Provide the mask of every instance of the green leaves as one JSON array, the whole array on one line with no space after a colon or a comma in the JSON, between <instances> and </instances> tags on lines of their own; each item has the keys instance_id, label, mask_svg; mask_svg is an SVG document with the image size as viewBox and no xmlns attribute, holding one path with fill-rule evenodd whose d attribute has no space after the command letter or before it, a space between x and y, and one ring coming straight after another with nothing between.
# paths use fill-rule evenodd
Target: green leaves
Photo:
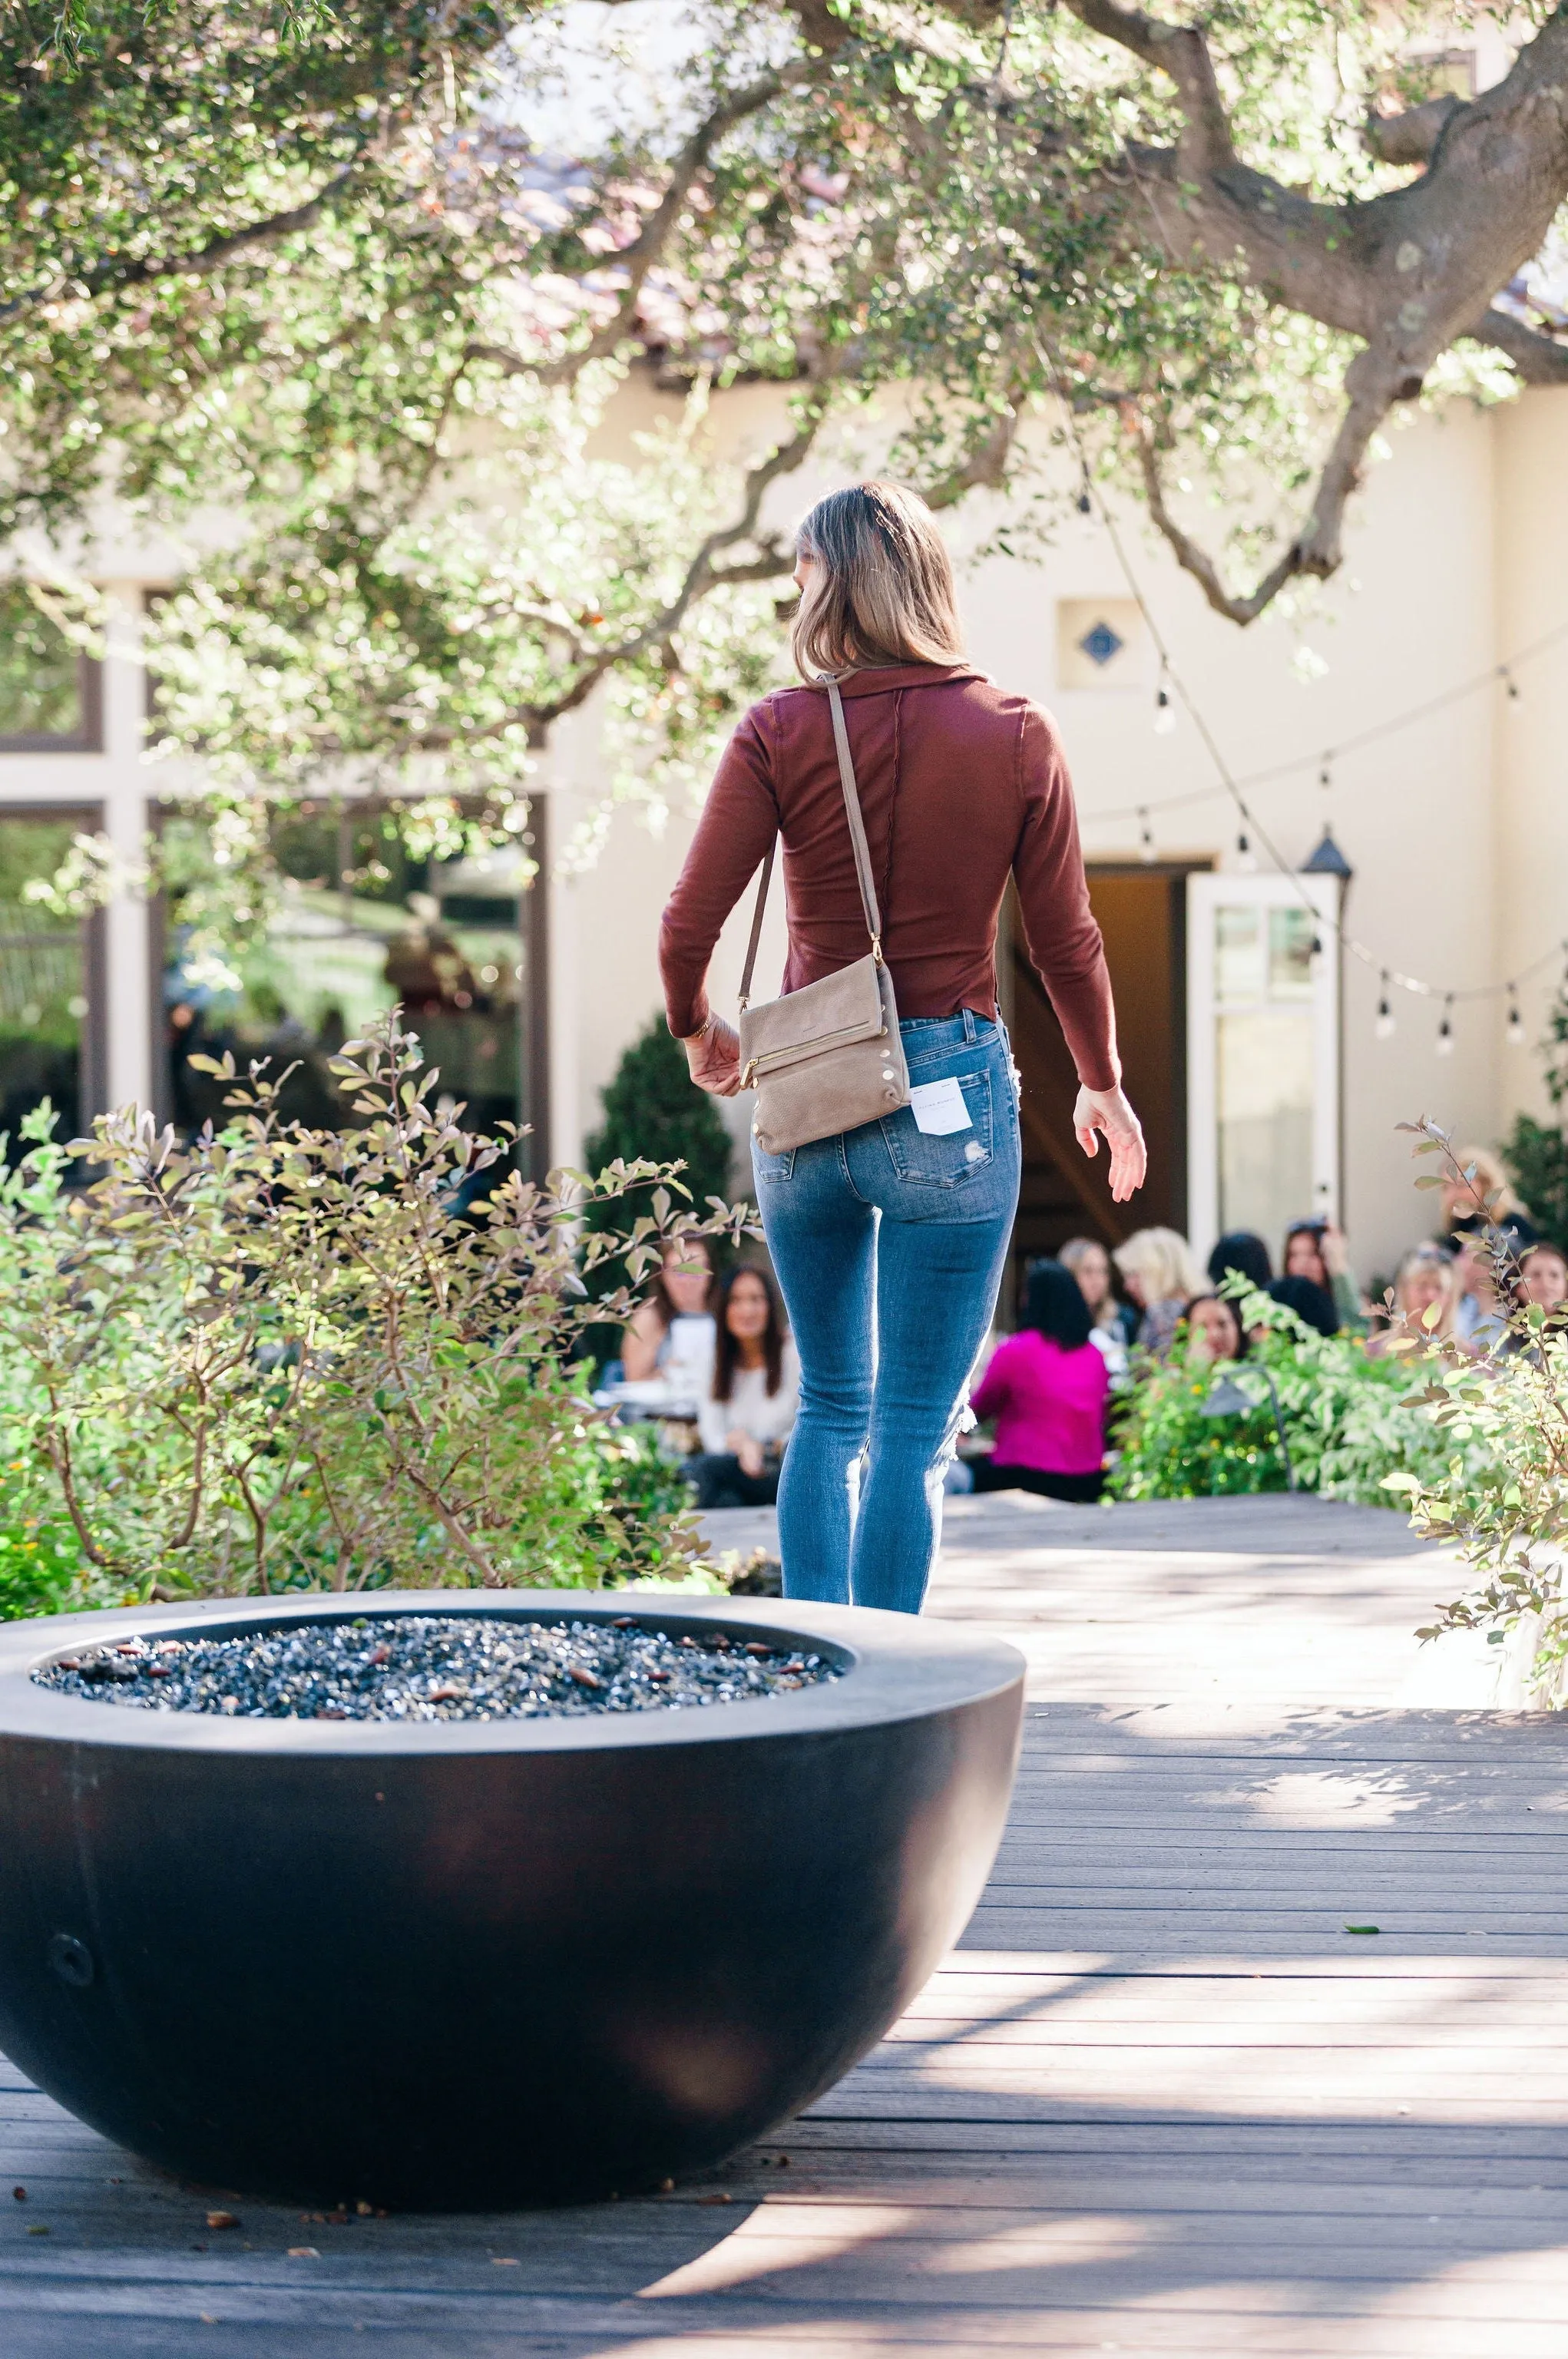
<instances>
[{"instance_id":1,"label":"green leaves","mask_svg":"<svg viewBox=\"0 0 1568 2359\"><path fill-rule=\"evenodd\" d=\"M6 1515L67 1533L70 1601L93 1603L124 1593L178 1594L408 1583L593 1582L684 1562L691 1538L637 1476L636 1508L621 1506L622 1441L595 1414L571 1369L577 1334L597 1309L625 1317L625 1298L588 1305L576 1266L578 1182L541 1190L513 1173L461 1218L450 1212L462 1179L500 1154L430 1111L417 1046L394 1016L337 1060L339 1087L382 1108L370 1130L319 1131L280 1123L266 1072L235 1081L233 1128L149 1157L150 1126L129 1114L103 1118L79 1150L103 1175L68 1198L63 1151L41 1137L0 1181L0 1611L6 1601ZM674 1223L706 1234L735 1223L721 1206L702 1221L681 1210L669 1167L642 1161L592 1185L600 1203L654 1194L638 1225L654 1263ZM610 1253L626 1241L607 1231L596 1241Z\"/></svg>"}]
</instances>

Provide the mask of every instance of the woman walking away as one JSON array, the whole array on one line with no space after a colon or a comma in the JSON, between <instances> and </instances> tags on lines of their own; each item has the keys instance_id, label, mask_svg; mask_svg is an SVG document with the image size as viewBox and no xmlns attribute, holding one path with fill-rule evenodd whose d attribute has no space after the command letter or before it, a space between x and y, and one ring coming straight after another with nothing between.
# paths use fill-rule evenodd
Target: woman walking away
<instances>
[{"instance_id":1,"label":"woman walking away","mask_svg":"<svg viewBox=\"0 0 1568 2359\"><path fill-rule=\"evenodd\" d=\"M724 1096L743 1088L737 1033L708 1006L704 975L724 920L781 836L789 945L782 1000L748 1016L748 1039L767 1039L752 1143L757 1199L801 1360L801 1401L779 1491L780 1545L787 1594L918 1612L940 1537L941 1486L996 1294L1018 1196L1020 1139L1009 1048L996 1010L995 930L1008 876L1015 877L1030 954L1059 1016L1081 1080L1073 1127L1086 1155L1108 1143L1112 1197L1125 1201L1145 1177L1142 1132L1122 1092L1108 977L1084 879L1070 782L1051 722L1024 698L1000 690L964 659L950 558L922 502L896 486L866 483L831 495L811 511L799 535L794 655L805 686L775 692L746 715L726 749L660 933L668 1017L700 1086ZM826 1053L833 1036L823 1000L863 1010L839 1038L876 1045L852 1067Z\"/></svg>"},{"instance_id":2,"label":"woman walking away","mask_svg":"<svg viewBox=\"0 0 1568 2359\"><path fill-rule=\"evenodd\" d=\"M698 1414L702 1453L688 1464L700 1508L772 1506L777 1501L781 1457L798 1409L799 1374L795 1350L786 1335L778 1293L766 1271L748 1263L735 1266L720 1283L715 1309L716 1339L711 1381Z\"/></svg>"},{"instance_id":3,"label":"woman walking away","mask_svg":"<svg viewBox=\"0 0 1568 2359\"><path fill-rule=\"evenodd\" d=\"M972 1460L975 1492L1020 1489L1065 1501L1092 1503L1101 1496L1109 1376L1105 1359L1093 1342L1091 1315L1077 1281L1061 1264L1047 1259L1030 1269L1024 1327L998 1345L970 1403L977 1418L996 1420L996 1447L990 1458Z\"/></svg>"}]
</instances>

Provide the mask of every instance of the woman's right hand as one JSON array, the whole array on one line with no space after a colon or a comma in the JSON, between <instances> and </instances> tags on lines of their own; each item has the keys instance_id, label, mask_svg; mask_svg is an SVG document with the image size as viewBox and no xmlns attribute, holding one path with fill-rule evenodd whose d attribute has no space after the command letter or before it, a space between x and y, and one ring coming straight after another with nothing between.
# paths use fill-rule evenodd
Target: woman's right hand
<instances>
[{"instance_id":1,"label":"woman's right hand","mask_svg":"<svg viewBox=\"0 0 1568 2359\"><path fill-rule=\"evenodd\" d=\"M1079 1144L1087 1157L1094 1158L1098 1152L1098 1133L1105 1133L1110 1155L1110 1187L1114 1201L1126 1201L1143 1184L1147 1172L1147 1150L1140 1124L1120 1086L1102 1092L1081 1087L1074 1110L1073 1126Z\"/></svg>"},{"instance_id":2,"label":"woman's right hand","mask_svg":"<svg viewBox=\"0 0 1568 2359\"><path fill-rule=\"evenodd\" d=\"M736 1428L726 1435L726 1449L736 1458L743 1473L752 1479L759 1478L764 1469L765 1454L761 1445L750 1435Z\"/></svg>"},{"instance_id":3,"label":"woman's right hand","mask_svg":"<svg viewBox=\"0 0 1568 2359\"><path fill-rule=\"evenodd\" d=\"M698 1087L712 1094L731 1098L742 1091L738 1036L733 1027L713 1015L699 1032L683 1039L691 1077Z\"/></svg>"}]
</instances>

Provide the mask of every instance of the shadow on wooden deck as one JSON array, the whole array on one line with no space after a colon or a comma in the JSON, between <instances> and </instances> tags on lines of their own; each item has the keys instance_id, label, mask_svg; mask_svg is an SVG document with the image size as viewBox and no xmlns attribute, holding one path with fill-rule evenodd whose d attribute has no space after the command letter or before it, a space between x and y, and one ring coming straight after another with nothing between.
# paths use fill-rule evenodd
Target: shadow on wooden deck
<instances>
[{"instance_id":1,"label":"shadow on wooden deck","mask_svg":"<svg viewBox=\"0 0 1568 2359\"><path fill-rule=\"evenodd\" d=\"M1568 1718L1398 1708L1412 1601L1432 1577L1387 1519L1314 1553L1301 1524L1179 1526L1185 1547L1094 1549L1054 1515L1000 1531L945 1572L939 1604L1044 1636L1017 1799L996 1873L961 1948L874 2055L786 2135L670 2196L498 2219L318 2220L246 2201L239 2231L207 2232L208 2201L131 2163L12 2078L0 2095L0 2350L6 2359L181 2359L196 2350L245 2359L515 2359L534 2352L572 2359L846 2359L871 2352L1276 2354L1333 2359L1560 2359L1568 2343ZM1113 1610L1096 1653L1067 1566ZM1270 1700L1236 1714L1226 1691L1240 1668ZM1229 1648L1220 1693L1204 1684L1213 1647ZM1081 1647L1062 1667L1058 1635L1073 1629Z\"/></svg>"}]
</instances>

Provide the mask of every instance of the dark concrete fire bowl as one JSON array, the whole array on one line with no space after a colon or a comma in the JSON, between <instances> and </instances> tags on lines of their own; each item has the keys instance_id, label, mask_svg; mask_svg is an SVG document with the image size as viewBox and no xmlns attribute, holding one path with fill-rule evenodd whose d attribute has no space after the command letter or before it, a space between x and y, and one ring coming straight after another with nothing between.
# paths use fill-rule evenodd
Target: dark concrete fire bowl
<instances>
[{"instance_id":1,"label":"dark concrete fire bowl","mask_svg":"<svg viewBox=\"0 0 1568 2359\"><path fill-rule=\"evenodd\" d=\"M0 1627L0 2045L60 2103L133 2151L205 2186L332 2202L487 2209L631 2190L715 2160L810 2105L876 2043L962 1930L985 1882L1004 1826L1020 1734L1024 1665L1013 1648L946 1624L789 1602L444 1592L375 1596L376 1614L473 1612L549 1623L635 1613L652 1627L792 1643L840 1663L844 1678L796 1692L698 1710L479 1723L251 1720L125 1709L39 1688L34 1667L130 1635L233 1634L366 1609L330 1597L133 1609Z\"/></svg>"}]
</instances>

